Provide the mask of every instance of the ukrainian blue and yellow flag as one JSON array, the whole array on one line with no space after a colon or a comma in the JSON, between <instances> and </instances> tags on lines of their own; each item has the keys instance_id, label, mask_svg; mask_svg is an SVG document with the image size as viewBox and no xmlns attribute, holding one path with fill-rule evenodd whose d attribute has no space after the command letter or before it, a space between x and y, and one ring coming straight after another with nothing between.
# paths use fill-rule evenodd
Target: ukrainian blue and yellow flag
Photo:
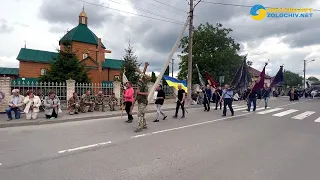
<instances>
[{"instance_id":1,"label":"ukrainian blue and yellow flag","mask_svg":"<svg viewBox=\"0 0 320 180\"><path fill-rule=\"evenodd\" d=\"M187 94L187 81L185 80L179 80L175 78L168 76L164 75L163 77L166 81L169 86L172 87L173 87L178 90L178 85L181 84L182 89L184 89Z\"/></svg>"}]
</instances>

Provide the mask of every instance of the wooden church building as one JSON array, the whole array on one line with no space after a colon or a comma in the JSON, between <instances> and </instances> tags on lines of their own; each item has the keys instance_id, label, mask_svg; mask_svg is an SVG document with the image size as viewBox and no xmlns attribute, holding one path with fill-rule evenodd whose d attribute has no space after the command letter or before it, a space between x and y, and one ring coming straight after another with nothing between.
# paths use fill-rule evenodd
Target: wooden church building
<instances>
[{"instance_id":1,"label":"wooden church building","mask_svg":"<svg viewBox=\"0 0 320 180\"><path fill-rule=\"evenodd\" d=\"M89 78L91 78L92 83L98 83L111 82L120 77L121 69L123 62L122 60L110 59L105 59L105 53L111 53L111 51L106 49L105 45L102 43L101 39L96 36L88 27L88 18L86 14L83 9L79 16L79 24L71 30L66 33L59 41L60 50L64 50L63 42L67 40L71 42L71 47L72 51L76 53L77 56L80 61L85 64L86 68L90 68L89 74ZM17 58L19 60L19 64L18 79L36 81L34 80L38 78L46 73L46 69L50 68L50 63L58 54L57 52L53 52L38 50L33 49L21 48Z\"/></svg>"}]
</instances>

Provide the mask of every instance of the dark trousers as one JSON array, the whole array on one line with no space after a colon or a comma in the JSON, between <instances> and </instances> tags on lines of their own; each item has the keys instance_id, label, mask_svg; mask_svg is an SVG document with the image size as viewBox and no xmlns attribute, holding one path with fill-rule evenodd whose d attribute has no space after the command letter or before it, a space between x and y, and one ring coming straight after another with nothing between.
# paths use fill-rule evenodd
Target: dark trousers
<instances>
[{"instance_id":1,"label":"dark trousers","mask_svg":"<svg viewBox=\"0 0 320 180\"><path fill-rule=\"evenodd\" d=\"M210 109L210 100L206 98L205 98L203 103L205 110L209 111Z\"/></svg>"},{"instance_id":2,"label":"dark trousers","mask_svg":"<svg viewBox=\"0 0 320 180\"><path fill-rule=\"evenodd\" d=\"M130 113L131 108L132 104L132 102L125 102L125 110L128 116L128 120L133 120L133 117Z\"/></svg>"},{"instance_id":3,"label":"dark trousers","mask_svg":"<svg viewBox=\"0 0 320 180\"><path fill-rule=\"evenodd\" d=\"M218 107L218 103L220 106L220 111L222 107L222 104L220 100L220 98L217 98L215 102L215 109L219 108Z\"/></svg>"},{"instance_id":4,"label":"dark trousers","mask_svg":"<svg viewBox=\"0 0 320 180\"><path fill-rule=\"evenodd\" d=\"M182 104L180 100L178 100L176 104L176 111L175 116L178 116L178 112L181 105L182 112L182 116L185 116L184 101Z\"/></svg>"},{"instance_id":5,"label":"dark trousers","mask_svg":"<svg viewBox=\"0 0 320 180\"><path fill-rule=\"evenodd\" d=\"M47 117L48 119L53 117L56 118L57 118L58 114L54 111L56 110L54 108L53 111L51 115L46 115L46 119Z\"/></svg>"},{"instance_id":6,"label":"dark trousers","mask_svg":"<svg viewBox=\"0 0 320 180\"><path fill-rule=\"evenodd\" d=\"M233 99L231 98L224 98L224 101L223 114L225 117L227 110L227 105L232 114L233 116L234 112L232 106Z\"/></svg>"},{"instance_id":7,"label":"dark trousers","mask_svg":"<svg viewBox=\"0 0 320 180\"><path fill-rule=\"evenodd\" d=\"M20 109L18 108L13 108L9 107L5 110L9 119L12 120L12 113L11 115L12 111L13 111L15 115L15 119L19 119L20 117Z\"/></svg>"},{"instance_id":8,"label":"dark trousers","mask_svg":"<svg viewBox=\"0 0 320 180\"><path fill-rule=\"evenodd\" d=\"M248 111L250 111L251 107L251 102L253 105L253 111L257 110L256 109L256 102L257 98L248 98L248 105L247 103L248 107Z\"/></svg>"}]
</instances>

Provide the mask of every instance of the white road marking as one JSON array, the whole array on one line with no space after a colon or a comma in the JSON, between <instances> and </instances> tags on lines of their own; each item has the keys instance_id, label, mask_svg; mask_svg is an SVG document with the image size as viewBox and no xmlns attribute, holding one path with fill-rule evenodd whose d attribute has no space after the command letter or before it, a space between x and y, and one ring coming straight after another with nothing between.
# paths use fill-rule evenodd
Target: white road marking
<instances>
[{"instance_id":1,"label":"white road marking","mask_svg":"<svg viewBox=\"0 0 320 180\"><path fill-rule=\"evenodd\" d=\"M257 108L256 111L262 110L266 108L264 107L260 107L262 108ZM267 109L270 109L270 107L267 107ZM246 111L241 111L244 112L248 112Z\"/></svg>"},{"instance_id":2,"label":"white road marking","mask_svg":"<svg viewBox=\"0 0 320 180\"><path fill-rule=\"evenodd\" d=\"M272 115L274 116L281 117L286 115L299 111L295 109L291 109L286 111L285 111L275 114Z\"/></svg>"},{"instance_id":3,"label":"white road marking","mask_svg":"<svg viewBox=\"0 0 320 180\"><path fill-rule=\"evenodd\" d=\"M227 117L214 120L207 121L199 123L183 126L175 128L168 129L157 131L151 133L147 133L134 136L130 137L130 139L141 137L157 134L170 131L182 129L201 125L215 122L233 118L238 117L244 116L249 114L251 113L245 113L247 114L243 114Z\"/></svg>"},{"instance_id":4,"label":"white road marking","mask_svg":"<svg viewBox=\"0 0 320 180\"><path fill-rule=\"evenodd\" d=\"M234 111L240 111L248 108L246 107L242 108L234 109Z\"/></svg>"},{"instance_id":5,"label":"white road marking","mask_svg":"<svg viewBox=\"0 0 320 180\"><path fill-rule=\"evenodd\" d=\"M275 109L266 110L266 111L259 112L256 114L265 114L277 111L284 109L282 108L273 108Z\"/></svg>"},{"instance_id":6,"label":"white road marking","mask_svg":"<svg viewBox=\"0 0 320 180\"><path fill-rule=\"evenodd\" d=\"M313 122L320 122L320 117L318 118Z\"/></svg>"},{"instance_id":7,"label":"white road marking","mask_svg":"<svg viewBox=\"0 0 320 180\"><path fill-rule=\"evenodd\" d=\"M81 150L94 147L100 146L104 145L109 144L112 142L110 141L106 141L108 142L103 142L95 144L84 146L79 147L71 149L63 150L62 150L57 153L63 153L70 152L74 151Z\"/></svg>"},{"instance_id":8,"label":"white road marking","mask_svg":"<svg viewBox=\"0 0 320 180\"><path fill-rule=\"evenodd\" d=\"M301 120L315 113L314 111L307 111L305 112L300 114L291 118L295 119L300 120Z\"/></svg>"}]
</instances>

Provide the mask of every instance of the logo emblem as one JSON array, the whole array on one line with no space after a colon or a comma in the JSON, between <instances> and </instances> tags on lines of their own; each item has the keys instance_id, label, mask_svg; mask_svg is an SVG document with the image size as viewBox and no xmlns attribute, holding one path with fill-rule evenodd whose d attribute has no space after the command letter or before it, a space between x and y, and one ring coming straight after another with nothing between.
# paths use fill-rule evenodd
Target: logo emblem
<instances>
[{"instance_id":1,"label":"logo emblem","mask_svg":"<svg viewBox=\"0 0 320 180\"><path fill-rule=\"evenodd\" d=\"M255 5L251 8L250 13L252 18L255 20L259 21L263 19L267 16L267 11L265 7L259 4Z\"/></svg>"}]
</instances>

